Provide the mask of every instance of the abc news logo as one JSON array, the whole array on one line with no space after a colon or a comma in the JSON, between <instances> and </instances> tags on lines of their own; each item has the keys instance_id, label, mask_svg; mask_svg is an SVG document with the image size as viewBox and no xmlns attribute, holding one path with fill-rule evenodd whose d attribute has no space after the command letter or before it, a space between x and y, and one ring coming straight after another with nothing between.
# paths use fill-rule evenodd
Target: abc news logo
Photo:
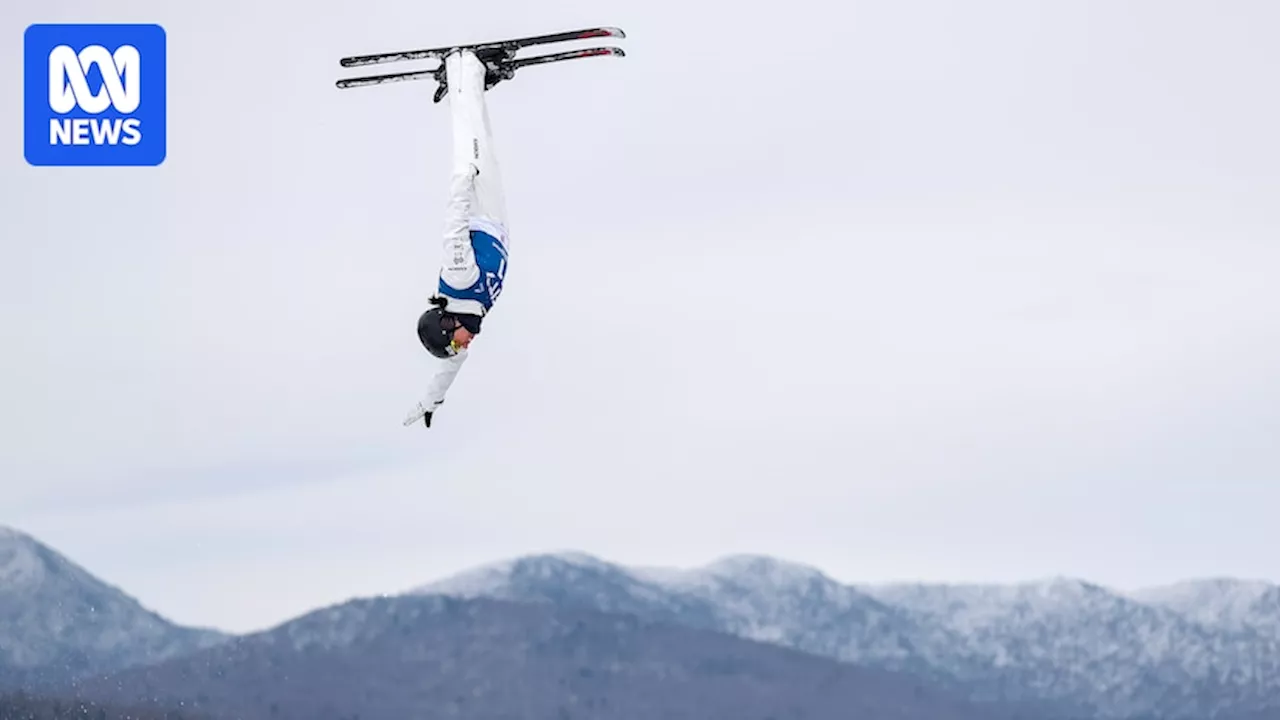
<instances>
[{"instance_id":1,"label":"abc news logo","mask_svg":"<svg viewBox=\"0 0 1280 720\"><path fill-rule=\"evenodd\" d=\"M59 45L49 53L49 104L53 112L66 116L77 108L96 116L111 107L123 116L135 112L140 104L140 55L136 47L125 44L112 53L100 45L91 45L78 52L66 45ZM141 120L135 117L123 118L78 117L78 118L50 118L50 143L55 144L136 145L141 141ZM85 70L97 67L102 75L102 87L96 94L90 90Z\"/></svg>"},{"instance_id":2,"label":"abc news logo","mask_svg":"<svg viewBox=\"0 0 1280 720\"><path fill-rule=\"evenodd\" d=\"M166 155L165 58L165 32L159 25L31 25L26 34L25 155L32 165L159 165Z\"/></svg>"}]
</instances>

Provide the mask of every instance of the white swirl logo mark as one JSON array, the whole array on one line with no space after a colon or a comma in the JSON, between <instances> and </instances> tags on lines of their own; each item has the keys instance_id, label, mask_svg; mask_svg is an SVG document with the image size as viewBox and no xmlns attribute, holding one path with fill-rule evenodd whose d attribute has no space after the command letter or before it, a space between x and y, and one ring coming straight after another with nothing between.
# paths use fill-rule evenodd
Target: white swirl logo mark
<instances>
[{"instance_id":1,"label":"white swirl logo mark","mask_svg":"<svg viewBox=\"0 0 1280 720\"><path fill-rule=\"evenodd\" d=\"M140 101L140 53L133 45L122 45L113 54L101 45L87 46L77 54L69 45L59 45L49 52L49 103L52 111L64 115L78 107L86 113L99 114L111 106L121 113L132 113L138 108ZM104 82L96 94L91 91L86 77L93 65L98 67Z\"/></svg>"}]
</instances>

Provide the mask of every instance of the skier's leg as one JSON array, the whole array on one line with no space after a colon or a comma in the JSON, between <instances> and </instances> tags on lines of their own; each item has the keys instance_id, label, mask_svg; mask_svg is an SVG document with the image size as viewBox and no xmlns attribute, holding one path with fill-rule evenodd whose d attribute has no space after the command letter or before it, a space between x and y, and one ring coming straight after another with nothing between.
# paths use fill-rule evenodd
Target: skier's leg
<instances>
[{"instance_id":1,"label":"skier's leg","mask_svg":"<svg viewBox=\"0 0 1280 720\"><path fill-rule=\"evenodd\" d=\"M469 165L475 165L479 172L474 179L474 194L470 211L472 228L493 235L505 248L509 241L505 197L500 168L495 154L492 131L484 95L486 68L473 52L464 50L447 56L445 60L449 102L453 128L454 173L465 173Z\"/></svg>"}]
</instances>

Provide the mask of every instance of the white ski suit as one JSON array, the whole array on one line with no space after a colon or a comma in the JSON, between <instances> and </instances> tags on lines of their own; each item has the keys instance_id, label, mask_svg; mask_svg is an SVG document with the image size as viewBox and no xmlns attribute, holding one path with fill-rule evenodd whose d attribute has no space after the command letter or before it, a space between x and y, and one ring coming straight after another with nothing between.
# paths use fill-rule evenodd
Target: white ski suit
<instances>
[{"instance_id":1,"label":"white ski suit","mask_svg":"<svg viewBox=\"0 0 1280 720\"><path fill-rule=\"evenodd\" d=\"M490 311L501 292L507 267L509 242L504 192L498 163L493 151L492 132L484 97L486 68L473 52L464 50L447 56L444 61L452 125L453 149L453 174L446 214L443 249L437 293L447 300L446 312L483 317ZM419 412L432 413L440 406L468 355L468 349L460 349L456 355L442 361L428 385L427 395L420 403Z\"/></svg>"}]
</instances>

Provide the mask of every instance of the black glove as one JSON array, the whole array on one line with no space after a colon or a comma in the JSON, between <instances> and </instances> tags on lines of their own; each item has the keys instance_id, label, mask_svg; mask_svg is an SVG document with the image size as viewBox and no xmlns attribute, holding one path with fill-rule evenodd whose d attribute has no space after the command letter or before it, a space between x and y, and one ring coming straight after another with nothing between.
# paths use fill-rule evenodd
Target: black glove
<instances>
[{"instance_id":1,"label":"black glove","mask_svg":"<svg viewBox=\"0 0 1280 720\"><path fill-rule=\"evenodd\" d=\"M425 427L430 428L431 426L433 412L430 412L425 413L423 418Z\"/></svg>"}]
</instances>

